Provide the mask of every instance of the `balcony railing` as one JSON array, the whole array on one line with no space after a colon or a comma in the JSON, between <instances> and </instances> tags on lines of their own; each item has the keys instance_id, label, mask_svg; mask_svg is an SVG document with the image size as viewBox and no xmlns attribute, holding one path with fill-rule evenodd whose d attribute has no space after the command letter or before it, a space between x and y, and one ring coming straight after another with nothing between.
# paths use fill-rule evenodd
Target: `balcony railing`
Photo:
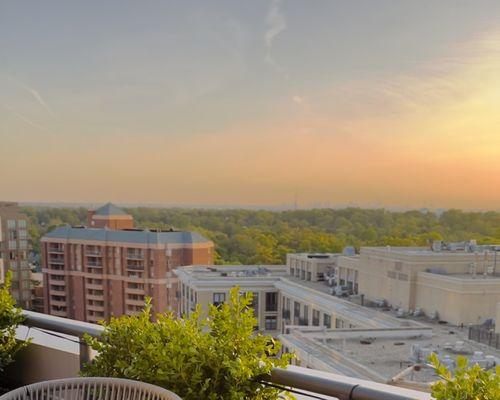
<instances>
[{"instance_id":1,"label":"balcony railing","mask_svg":"<svg viewBox=\"0 0 500 400\"><path fill-rule=\"evenodd\" d=\"M87 267L100 268L104 267L103 266L101 263L94 262L87 262Z\"/></svg>"},{"instance_id":2,"label":"balcony railing","mask_svg":"<svg viewBox=\"0 0 500 400\"><path fill-rule=\"evenodd\" d=\"M289 388L302 392L299 398L304 399L316 399L322 396L330 396L340 400L408 400L412 399L421 400L432 400L431 396L427 393L402 388L343 376L320 371L293 366L286 369L274 369L271 375L260 378L263 383ZM98 338L102 333L104 328L99 325L62 318L52 316L29 311L22 312L26 318L25 325L31 327L41 329L62 335L71 335L80 338L85 334ZM30 369L37 368L37 378L46 371L40 367L40 362L55 363L53 358L45 357L35 360L25 357L17 362L15 375L16 379L19 374L27 374ZM91 350L80 341L79 350L80 365L91 360ZM76 370L68 371L65 363L65 368L60 368L54 364L55 369L59 368L57 373L74 374L78 373L77 366L72 367ZM29 357L40 357L39 349ZM51 376L44 379L55 379L54 375ZM58 340L65 340L61 335Z\"/></svg>"},{"instance_id":3,"label":"balcony railing","mask_svg":"<svg viewBox=\"0 0 500 400\"><path fill-rule=\"evenodd\" d=\"M144 269L144 265L140 264L129 263L131 264L127 264L127 269L141 271L145 270Z\"/></svg>"}]
</instances>

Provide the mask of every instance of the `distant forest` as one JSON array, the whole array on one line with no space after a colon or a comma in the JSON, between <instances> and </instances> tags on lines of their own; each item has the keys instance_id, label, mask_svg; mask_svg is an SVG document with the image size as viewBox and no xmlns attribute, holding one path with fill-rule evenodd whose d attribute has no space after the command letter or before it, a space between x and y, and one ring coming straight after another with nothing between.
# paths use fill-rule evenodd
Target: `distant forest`
<instances>
[{"instance_id":1,"label":"distant forest","mask_svg":"<svg viewBox=\"0 0 500 400\"><path fill-rule=\"evenodd\" d=\"M136 226L149 228L189 230L196 231L213 240L216 246L216 264L277 264L285 262L286 254L292 252L339 252L346 246L379 246L383 245L402 246L426 246L434 240L457 241L475 239L481 244L500 243L500 212L468 212L457 210L450 210L438 215L434 213L417 211L397 212L380 209L363 209L357 208L284 211L227 210L164 208L129 208L125 210L134 217ZM86 208L62 208L24 207L23 211L29 216L32 247L36 254L40 248L39 239L43 234L57 226L65 224L76 225L86 224Z\"/></svg>"}]
</instances>

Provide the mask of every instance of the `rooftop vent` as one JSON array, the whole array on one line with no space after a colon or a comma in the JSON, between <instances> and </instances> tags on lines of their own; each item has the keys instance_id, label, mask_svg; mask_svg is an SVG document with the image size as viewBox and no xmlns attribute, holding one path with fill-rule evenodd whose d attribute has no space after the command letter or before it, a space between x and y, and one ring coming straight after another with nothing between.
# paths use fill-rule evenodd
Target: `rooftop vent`
<instances>
[{"instance_id":1,"label":"rooftop vent","mask_svg":"<svg viewBox=\"0 0 500 400\"><path fill-rule=\"evenodd\" d=\"M307 258L316 259L326 259L330 258L330 255L326 254L309 254L308 253Z\"/></svg>"},{"instance_id":2,"label":"rooftop vent","mask_svg":"<svg viewBox=\"0 0 500 400\"><path fill-rule=\"evenodd\" d=\"M442 275L447 275L447 271L445 269L438 267L430 267L425 270L425 271L429 273L437 274Z\"/></svg>"}]
</instances>

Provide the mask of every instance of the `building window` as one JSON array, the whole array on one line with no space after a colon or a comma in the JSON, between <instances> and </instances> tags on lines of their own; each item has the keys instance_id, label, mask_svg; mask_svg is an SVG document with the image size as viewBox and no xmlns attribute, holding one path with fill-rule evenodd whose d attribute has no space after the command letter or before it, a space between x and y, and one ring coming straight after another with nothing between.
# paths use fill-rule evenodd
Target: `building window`
<instances>
[{"instance_id":1,"label":"building window","mask_svg":"<svg viewBox=\"0 0 500 400\"><path fill-rule=\"evenodd\" d=\"M8 242L8 246L9 250L13 250L17 248L17 244L16 240L9 240Z\"/></svg>"},{"instance_id":2,"label":"building window","mask_svg":"<svg viewBox=\"0 0 500 400\"><path fill-rule=\"evenodd\" d=\"M277 317L273 316L266 316L265 319L265 330L270 331L276 330L277 328Z\"/></svg>"},{"instance_id":3,"label":"building window","mask_svg":"<svg viewBox=\"0 0 500 400\"><path fill-rule=\"evenodd\" d=\"M217 308L218 307L224 303L226 298L226 294L224 293L214 293L213 296L213 306L214 304Z\"/></svg>"},{"instance_id":4,"label":"building window","mask_svg":"<svg viewBox=\"0 0 500 400\"><path fill-rule=\"evenodd\" d=\"M250 292L252 295L252 301L250 306L254 311L254 316L257 317L258 317L259 298L259 293L257 292Z\"/></svg>"},{"instance_id":5,"label":"building window","mask_svg":"<svg viewBox=\"0 0 500 400\"><path fill-rule=\"evenodd\" d=\"M311 281L312 277L311 271L310 273L308 270L307 275L307 280L310 281Z\"/></svg>"},{"instance_id":6,"label":"building window","mask_svg":"<svg viewBox=\"0 0 500 400\"><path fill-rule=\"evenodd\" d=\"M301 279L304 280L305 280L305 270L301 270Z\"/></svg>"},{"instance_id":7,"label":"building window","mask_svg":"<svg viewBox=\"0 0 500 400\"><path fill-rule=\"evenodd\" d=\"M266 311L277 311L278 305L278 293L276 292L269 292L267 293L266 294Z\"/></svg>"},{"instance_id":8,"label":"building window","mask_svg":"<svg viewBox=\"0 0 500 400\"><path fill-rule=\"evenodd\" d=\"M323 324L326 328L330 329L331 327L331 316L326 314L324 314L324 324Z\"/></svg>"},{"instance_id":9,"label":"building window","mask_svg":"<svg viewBox=\"0 0 500 400\"><path fill-rule=\"evenodd\" d=\"M297 317L300 315L300 303L298 302L294 302L294 316Z\"/></svg>"},{"instance_id":10,"label":"building window","mask_svg":"<svg viewBox=\"0 0 500 400\"><path fill-rule=\"evenodd\" d=\"M299 325L300 313L300 303L298 302L294 302L294 308L293 321L293 325Z\"/></svg>"},{"instance_id":11,"label":"building window","mask_svg":"<svg viewBox=\"0 0 500 400\"><path fill-rule=\"evenodd\" d=\"M314 310L313 308L312 321L312 325L315 326L319 326L320 320L320 314L319 310Z\"/></svg>"},{"instance_id":12,"label":"building window","mask_svg":"<svg viewBox=\"0 0 500 400\"><path fill-rule=\"evenodd\" d=\"M303 308L304 313L303 317L304 323L304 325L307 325L308 323L309 317L308 306L306 305L304 305L304 310Z\"/></svg>"},{"instance_id":13,"label":"building window","mask_svg":"<svg viewBox=\"0 0 500 400\"><path fill-rule=\"evenodd\" d=\"M16 221L18 222L18 227L21 228L26 228L27 224L26 225L26 220L20 220Z\"/></svg>"},{"instance_id":14,"label":"building window","mask_svg":"<svg viewBox=\"0 0 500 400\"><path fill-rule=\"evenodd\" d=\"M10 229L15 229L16 227L16 221L14 220L8 220L7 223L7 228Z\"/></svg>"},{"instance_id":15,"label":"building window","mask_svg":"<svg viewBox=\"0 0 500 400\"><path fill-rule=\"evenodd\" d=\"M21 240L19 241L20 249L25 250L27 249L27 240Z\"/></svg>"},{"instance_id":16,"label":"building window","mask_svg":"<svg viewBox=\"0 0 500 400\"><path fill-rule=\"evenodd\" d=\"M294 268L290 268L290 275L293 276L294 276L295 272L295 269Z\"/></svg>"}]
</instances>

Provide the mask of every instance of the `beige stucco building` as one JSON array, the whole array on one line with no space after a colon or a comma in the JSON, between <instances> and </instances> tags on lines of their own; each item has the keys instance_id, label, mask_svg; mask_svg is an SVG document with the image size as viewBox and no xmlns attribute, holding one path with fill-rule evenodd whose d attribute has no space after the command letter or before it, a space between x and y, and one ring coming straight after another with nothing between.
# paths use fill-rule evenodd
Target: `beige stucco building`
<instances>
[{"instance_id":1,"label":"beige stucco building","mask_svg":"<svg viewBox=\"0 0 500 400\"><path fill-rule=\"evenodd\" d=\"M256 330L275 335L279 331L281 323L281 306L280 297L274 284L282 277L286 275L286 267L280 265L260 266L228 266L198 265L194 266L177 268L174 272L179 280L179 293L178 310L181 315L188 315L194 311L197 304L201 305L201 310L204 316L208 311L210 305L217 305L227 300L231 289L236 286L240 287L241 292L251 292L253 296L253 306L257 320Z\"/></svg>"},{"instance_id":2,"label":"beige stucco building","mask_svg":"<svg viewBox=\"0 0 500 400\"><path fill-rule=\"evenodd\" d=\"M495 318L497 304L500 300L500 246L477 246L472 243L465 243L461 246L455 243L451 246L434 246L434 248L370 247L361 248L359 256L351 257L340 256L337 260L338 269L351 270L351 275L356 277L358 292L364 296L366 300L385 303L404 312L413 312L418 309L429 316L433 316L456 325L467 324L479 324L490 318Z\"/></svg>"}]
</instances>

